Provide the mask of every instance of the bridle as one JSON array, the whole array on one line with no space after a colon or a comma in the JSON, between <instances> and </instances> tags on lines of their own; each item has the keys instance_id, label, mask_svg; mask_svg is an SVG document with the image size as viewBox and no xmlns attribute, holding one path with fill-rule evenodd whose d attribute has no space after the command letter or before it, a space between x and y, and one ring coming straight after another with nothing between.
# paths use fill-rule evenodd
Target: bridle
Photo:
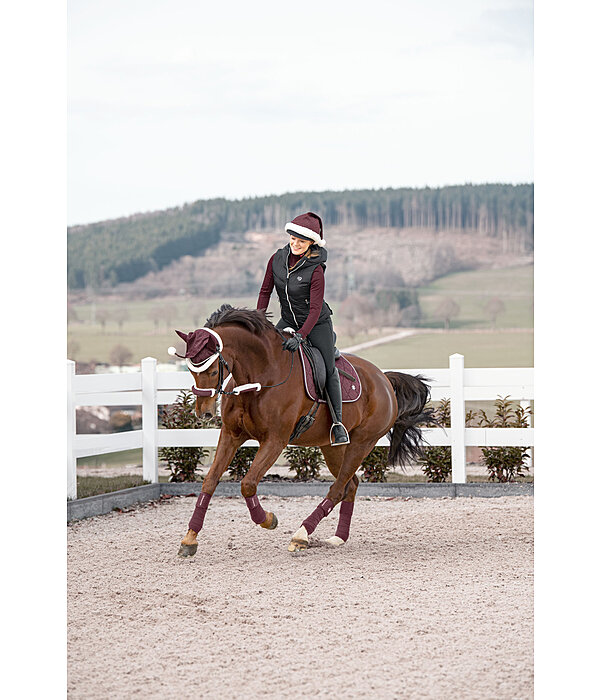
<instances>
[{"instance_id":1,"label":"bridle","mask_svg":"<svg viewBox=\"0 0 600 700\"><path fill-rule=\"evenodd\" d=\"M213 397L221 395L233 396L237 396L243 393L253 391L257 392L266 388L273 388L281 385L288 381L291 375L293 369L295 353L292 353L292 357L290 370L285 380L274 385L263 385L260 383L249 383L234 387L232 391L226 391L225 388L232 377L232 372L227 362L222 354L223 344L222 338L214 330L207 328L203 328L216 337L218 345L217 352L208 358L199 365L194 365L190 359L186 357L186 361L190 370L195 373L206 371L218 358L218 380L216 388L199 388L194 385L191 388L194 395L201 397ZM230 374L224 379L225 369Z\"/></svg>"}]
</instances>

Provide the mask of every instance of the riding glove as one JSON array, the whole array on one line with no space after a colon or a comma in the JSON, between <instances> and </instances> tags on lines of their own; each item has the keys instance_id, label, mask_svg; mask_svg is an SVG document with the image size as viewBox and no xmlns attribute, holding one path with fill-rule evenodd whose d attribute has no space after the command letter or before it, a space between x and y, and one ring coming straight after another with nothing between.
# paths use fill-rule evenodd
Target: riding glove
<instances>
[{"instance_id":1,"label":"riding glove","mask_svg":"<svg viewBox=\"0 0 600 700\"><path fill-rule=\"evenodd\" d=\"M291 352L295 352L299 347L304 340L303 336L297 331L292 337L285 340L282 344L282 349L287 350Z\"/></svg>"}]
</instances>

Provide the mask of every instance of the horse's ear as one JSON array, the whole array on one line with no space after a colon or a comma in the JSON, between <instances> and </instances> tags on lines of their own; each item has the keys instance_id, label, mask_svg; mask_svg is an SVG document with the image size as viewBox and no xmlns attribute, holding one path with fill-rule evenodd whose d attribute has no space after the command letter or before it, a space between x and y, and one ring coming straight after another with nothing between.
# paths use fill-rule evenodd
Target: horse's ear
<instances>
[{"instance_id":1,"label":"horse's ear","mask_svg":"<svg viewBox=\"0 0 600 700\"><path fill-rule=\"evenodd\" d=\"M188 339L188 334L185 333L178 330L175 330L176 334L177 333L186 343Z\"/></svg>"}]
</instances>

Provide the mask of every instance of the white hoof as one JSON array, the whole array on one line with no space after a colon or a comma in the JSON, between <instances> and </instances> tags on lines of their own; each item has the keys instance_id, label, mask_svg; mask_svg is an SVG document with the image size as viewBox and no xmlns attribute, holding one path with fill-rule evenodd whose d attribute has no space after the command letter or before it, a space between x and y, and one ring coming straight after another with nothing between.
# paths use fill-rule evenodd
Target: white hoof
<instances>
[{"instance_id":1,"label":"white hoof","mask_svg":"<svg viewBox=\"0 0 600 700\"><path fill-rule=\"evenodd\" d=\"M341 546L345 544L345 541L341 538L335 535L325 540L326 543L331 546L337 547Z\"/></svg>"},{"instance_id":2,"label":"white hoof","mask_svg":"<svg viewBox=\"0 0 600 700\"><path fill-rule=\"evenodd\" d=\"M306 550L308 543L308 534L306 528L302 525L294 534L290 543L288 547L288 551L293 552L297 552Z\"/></svg>"}]
</instances>

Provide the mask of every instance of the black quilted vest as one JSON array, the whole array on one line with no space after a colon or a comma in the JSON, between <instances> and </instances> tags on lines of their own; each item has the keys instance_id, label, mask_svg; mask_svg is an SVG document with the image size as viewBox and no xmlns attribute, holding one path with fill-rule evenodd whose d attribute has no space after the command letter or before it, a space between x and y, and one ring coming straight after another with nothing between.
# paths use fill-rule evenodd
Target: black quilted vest
<instances>
[{"instance_id":1,"label":"black quilted vest","mask_svg":"<svg viewBox=\"0 0 600 700\"><path fill-rule=\"evenodd\" d=\"M310 306L310 286L313 272L318 265L322 265L324 272L326 268L327 252L323 247L318 249L319 255L311 258L302 258L290 272L288 268L288 259L291 252L290 245L288 244L275 252L272 265L274 285L280 301L282 318L287 323L298 331L308 317ZM317 323L321 323L332 315L332 311L327 303L323 301L322 308Z\"/></svg>"}]
</instances>

